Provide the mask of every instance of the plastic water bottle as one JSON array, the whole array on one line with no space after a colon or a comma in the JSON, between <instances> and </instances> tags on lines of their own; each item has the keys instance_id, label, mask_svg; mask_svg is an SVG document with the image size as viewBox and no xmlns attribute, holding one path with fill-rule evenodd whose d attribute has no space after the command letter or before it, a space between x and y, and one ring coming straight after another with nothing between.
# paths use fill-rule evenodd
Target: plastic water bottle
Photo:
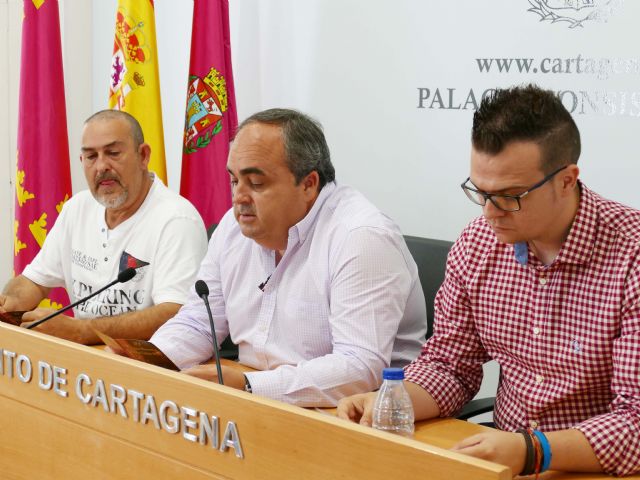
<instances>
[{"instance_id":1,"label":"plastic water bottle","mask_svg":"<svg viewBox=\"0 0 640 480\"><path fill-rule=\"evenodd\" d=\"M383 383L379 391L374 405L373 414L373 428L397 434L408 437L412 437L414 433L414 412L410 397L403 384L404 376L404 370L400 368L385 368L383 371Z\"/></svg>"}]
</instances>

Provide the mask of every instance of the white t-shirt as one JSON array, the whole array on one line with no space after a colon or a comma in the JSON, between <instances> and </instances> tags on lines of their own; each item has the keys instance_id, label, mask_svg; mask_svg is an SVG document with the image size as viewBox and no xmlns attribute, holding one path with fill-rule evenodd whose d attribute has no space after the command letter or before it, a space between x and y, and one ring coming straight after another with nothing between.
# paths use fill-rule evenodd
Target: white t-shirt
<instances>
[{"instance_id":1,"label":"white t-shirt","mask_svg":"<svg viewBox=\"0 0 640 480\"><path fill-rule=\"evenodd\" d=\"M118 283L74 309L75 318L90 318L116 315L166 302L184 304L188 297L188 290L195 282L200 263L207 250L207 235L202 219L192 204L167 188L161 181L154 177L152 186L143 203L134 215L113 229L109 229L105 221L105 207L99 204L88 190L76 194L66 203L37 256L23 271L23 275L38 284L47 287L65 287L73 303L117 278L118 272L130 266L141 266L133 279L125 283Z\"/></svg>"}]
</instances>

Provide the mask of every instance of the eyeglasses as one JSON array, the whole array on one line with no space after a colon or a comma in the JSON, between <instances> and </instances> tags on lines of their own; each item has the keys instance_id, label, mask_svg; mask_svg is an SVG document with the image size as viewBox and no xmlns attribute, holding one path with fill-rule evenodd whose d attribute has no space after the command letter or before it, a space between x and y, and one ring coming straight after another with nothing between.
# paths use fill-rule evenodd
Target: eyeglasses
<instances>
[{"instance_id":1,"label":"eyeglasses","mask_svg":"<svg viewBox=\"0 0 640 480\"><path fill-rule=\"evenodd\" d=\"M540 181L521 194L517 195L491 194L477 190L471 181L469 176L461 185L461 187L469 199L474 203L481 206L485 206L488 199L493 205L500 210L507 212L513 212L521 210L521 205L520 200L536 189L542 186L559 172L568 167L567 164L546 176Z\"/></svg>"}]
</instances>

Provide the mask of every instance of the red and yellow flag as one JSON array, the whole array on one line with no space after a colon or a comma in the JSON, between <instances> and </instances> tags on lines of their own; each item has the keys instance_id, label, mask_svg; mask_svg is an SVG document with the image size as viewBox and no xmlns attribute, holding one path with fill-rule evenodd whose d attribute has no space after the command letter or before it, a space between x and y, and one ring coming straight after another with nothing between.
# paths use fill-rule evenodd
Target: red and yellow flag
<instances>
[{"instance_id":1,"label":"red and yellow flag","mask_svg":"<svg viewBox=\"0 0 640 480\"><path fill-rule=\"evenodd\" d=\"M58 0L24 0L19 101L15 213L14 228L14 270L17 275L29 264L38 252L55 221L64 203L72 195L63 72L58 5ZM46 301L40 305L58 307L69 302L64 289L54 289L50 295L52 302Z\"/></svg>"},{"instance_id":2,"label":"red and yellow flag","mask_svg":"<svg viewBox=\"0 0 640 480\"><path fill-rule=\"evenodd\" d=\"M237 118L231 58L228 9L228 0L195 0L194 7L189 75L188 84L180 194L192 202L199 212L207 226L218 222L231 205L231 190L226 165L230 141L237 127Z\"/></svg>"},{"instance_id":3,"label":"red and yellow flag","mask_svg":"<svg viewBox=\"0 0 640 480\"><path fill-rule=\"evenodd\" d=\"M109 91L109 108L121 110L131 114L139 121L144 132L145 140L151 147L151 158L149 168L167 185L167 180L160 91L158 60L156 42L154 5L152 0L119 0L117 9Z\"/></svg>"}]
</instances>

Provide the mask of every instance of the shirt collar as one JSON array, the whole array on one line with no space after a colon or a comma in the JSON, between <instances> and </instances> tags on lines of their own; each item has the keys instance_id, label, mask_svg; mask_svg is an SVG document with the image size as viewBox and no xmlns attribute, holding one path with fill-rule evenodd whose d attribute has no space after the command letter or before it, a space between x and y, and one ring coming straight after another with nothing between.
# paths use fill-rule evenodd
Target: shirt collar
<instances>
[{"instance_id":1,"label":"shirt collar","mask_svg":"<svg viewBox=\"0 0 640 480\"><path fill-rule=\"evenodd\" d=\"M592 254L596 239L598 214L596 202L594 195L582 182L578 181L578 187L580 191L580 197L579 206L575 216L568 236L561 248L555 261L559 263L578 264L584 264L588 262ZM527 242L514 243L514 256L517 262L522 265L527 265L528 261L528 247Z\"/></svg>"},{"instance_id":2,"label":"shirt collar","mask_svg":"<svg viewBox=\"0 0 640 480\"><path fill-rule=\"evenodd\" d=\"M320 211L322 209L323 205L336 188L335 182L329 182L320 191L312 207L305 217L289 229L289 242L293 241L297 238L303 244L315 224Z\"/></svg>"},{"instance_id":3,"label":"shirt collar","mask_svg":"<svg viewBox=\"0 0 640 480\"><path fill-rule=\"evenodd\" d=\"M578 181L578 186L580 190L580 201L579 206L568 236L561 249L556 260L560 262L574 264L586 264L590 259L592 255L596 240L598 217L598 212L596 199L594 194L582 183Z\"/></svg>"}]
</instances>

